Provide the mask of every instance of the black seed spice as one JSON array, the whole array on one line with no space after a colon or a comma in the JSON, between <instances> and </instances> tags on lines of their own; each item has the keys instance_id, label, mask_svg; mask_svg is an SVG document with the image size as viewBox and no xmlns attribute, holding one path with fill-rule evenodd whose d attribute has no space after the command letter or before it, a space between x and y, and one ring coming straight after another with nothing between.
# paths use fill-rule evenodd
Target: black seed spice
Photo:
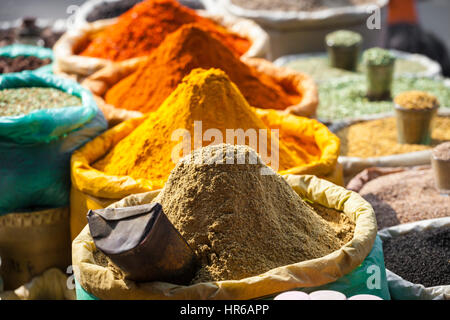
<instances>
[{"instance_id":1,"label":"black seed spice","mask_svg":"<svg viewBox=\"0 0 450 320\"><path fill-rule=\"evenodd\" d=\"M45 59L41 59L37 57L33 56L24 56L10 57L0 56L0 74L6 73L19 72L27 70L34 70L51 63L51 59L47 58Z\"/></svg>"},{"instance_id":2,"label":"black seed spice","mask_svg":"<svg viewBox=\"0 0 450 320\"><path fill-rule=\"evenodd\" d=\"M421 232L413 232L383 241L383 246L386 268L400 276L404 279L416 284L421 284L427 287L442 285L450 285L450 226L425 230Z\"/></svg>"}]
</instances>

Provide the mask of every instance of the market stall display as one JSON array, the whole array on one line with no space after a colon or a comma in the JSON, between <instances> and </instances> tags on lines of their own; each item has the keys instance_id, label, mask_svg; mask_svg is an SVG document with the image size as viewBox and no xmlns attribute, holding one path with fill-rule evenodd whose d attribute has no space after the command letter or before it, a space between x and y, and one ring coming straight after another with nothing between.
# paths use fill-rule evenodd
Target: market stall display
<instances>
[{"instance_id":1,"label":"market stall display","mask_svg":"<svg viewBox=\"0 0 450 320\"><path fill-rule=\"evenodd\" d=\"M121 0L77 0L71 3L11 1L12 9L1 13L0 26L0 300L259 300L268 308L267 300L450 300L450 79L442 77L440 64L421 55L387 49L385 38L399 30L387 25L387 11L416 24L418 12L411 11L415 0ZM427 39L419 50L441 54L435 59L445 62L446 53L439 41ZM198 314L190 304L176 314ZM418 42L413 32L406 43Z\"/></svg>"},{"instance_id":2,"label":"market stall display","mask_svg":"<svg viewBox=\"0 0 450 320\"><path fill-rule=\"evenodd\" d=\"M104 68L83 81L83 85L88 88L95 94L104 99L105 103L116 108L137 111L144 113L155 111L185 77L195 68L219 68L227 73L230 78L238 87L251 106L259 108L285 110L294 114L304 116L314 116L317 103L317 93L315 83L306 75L273 67L270 63L263 60L240 59L222 43L204 30L194 25L186 25L169 35L152 54L139 60L127 61Z\"/></svg>"},{"instance_id":3,"label":"market stall display","mask_svg":"<svg viewBox=\"0 0 450 320\"><path fill-rule=\"evenodd\" d=\"M340 169L336 164L339 147L339 141L326 127L315 120L282 113L275 110L252 109L241 93L224 72L217 69L194 69L178 86L162 104L158 110L140 118L128 120L113 128L75 153L72 159L72 234L74 238L86 223L85 214L87 210L102 207L101 203L117 201L130 194L162 188L171 171L175 166L181 152L187 153L196 148L210 144L212 138L239 144L259 144L258 152L264 152L263 157L276 170L284 173L303 174L314 174L342 183L342 176L334 172ZM234 134L227 133L227 129L232 131L237 130L255 132L254 139L239 140ZM279 129L279 142L274 134L271 129ZM213 136L204 136L209 128L215 132ZM272 151L274 147L279 147L276 160ZM265 134L258 134L262 129Z\"/></svg>"},{"instance_id":4,"label":"market stall display","mask_svg":"<svg viewBox=\"0 0 450 320\"><path fill-rule=\"evenodd\" d=\"M359 76L357 77L334 79L323 82L319 85L319 105L317 110L318 118L326 122L334 122L342 120L348 120L367 117L394 111L392 100L380 101L371 101L366 97L367 87L364 77ZM393 80L392 96L394 97L405 91L417 90L424 91L436 96L442 108L448 108L450 105L450 88L448 80L424 78L399 77Z\"/></svg>"},{"instance_id":5,"label":"market stall display","mask_svg":"<svg viewBox=\"0 0 450 320\"><path fill-rule=\"evenodd\" d=\"M360 61L355 72L351 72L338 68L331 67L326 53L319 52L317 53L309 53L283 56L274 61L274 65L290 68L296 71L303 72L311 76L318 82L329 80L335 78L362 75L365 70L364 66ZM396 58L396 62L394 68L394 76L400 77L434 78L440 76L442 71L440 65L436 62L422 55L409 53L390 49L390 51Z\"/></svg>"},{"instance_id":6,"label":"market stall display","mask_svg":"<svg viewBox=\"0 0 450 320\"><path fill-rule=\"evenodd\" d=\"M368 255L375 243L372 229L376 229L370 207L356 194L312 176L289 176L286 181L276 174L260 175L260 169L271 170L258 161L254 164L221 164L215 164L215 160L222 158L215 153L224 148L223 157L231 147L230 156L238 158L241 152L245 152L245 159L258 158L254 151L242 146L217 145L199 150L178 163L169 181L159 195L148 193L129 197L112 206L119 207L162 201L163 208L175 225L202 257L208 256L209 246L200 244L221 234L219 229L236 221L236 228L227 229L232 233L228 236L220 237L211 244L215 249L216 255L212 254L211 260L203 258L203 265L197 277L223 281L200 282L195 278L190 286L175 286L169 283L162 283L157 287L147 282L145 286L133 286L134 290L124 290L124 281L119 277L112 277L110 267L95 259L94 248L83 244L91 238L88 227L73 241L73 262L81 268L77 281L88 292L99 298L141 299L162 298L166 299L187 298L208 298L219 299L223 298L246 299L272 295L281 291L302 287L318 286L336 280L355 269ZM287 237L297 228L302 231L318 223L327 225L327 222L314 213L302 199L317 203L341 211L356 224L352 240L334 251L337 244L331 245L329 237L336 237L334 229L324 226L329 233L309 248L302 242L310 240L306 234L301 240L296 237L283 242L287 252L294 250L295 254L291 257L281 250L269 253L262 245L266 240L272 243L272 237L263 237L268 231L276 239ZM195 221L179 214L181 207L175 206L177 199L183 202L182 206L193 215L202 215L200 226L213 223L211 228L199 228ZM201 186L215 170L219 170L208 194L201 192ZM234 237L241 238L238 242L241 249L230 249L237 254L229 255L226 249ZM97 269L108 284L89 280L89 274ZM205 157L203 165L188 165L196 156ZM323 257L285 265L291 259L302 261L316 255ZM382 288L376 294L388 299L386 288ZM258 259L252 252L257 253L262 248L263 259ZM352 285L356 286L367 279L354 279ZM247 227L255 218L255 230ZM274 223L256 223L270 218ZM338 258L344 252L350 260ZM208 238L202 237L203 232L212 233ZM216 198L230 197L224 203ZM317 228L314 232L322 233L325 229ZM215 267L225 263L225 269ZM200 213L209 209L210 215ZM295 246L295 242L300 240L303 244ZM191 170L195 180L189 179ZM355 245L359 246L357 250L349 249ZM282 193L281 199L274 189ZM256 238L255 234L261 234L261 239ZM255 278L251 276L264 271ZM250 262L256 258L255 266ZM282 273L286 275L281 278L277 276ZM171 182L178 177L181 181ZM299 210L304 213L300 219ZM225 179L230 183L220 183ZM247 202L256 204L245 206ZM113 288L109 290L102 290L106 287ZM234 278L242 280L228 281ZM279 209L281 214L275 214ZM377 263L382 263L382 258Z\"/></svg>"},{"instance_id":7,"label":"market stall display","mask_svg":"<svg viewBox=\"0 0 450 320\"><path fill-rule=\"evenodd\" d=\"M81 80L115 61L121 61L150 54L164 39L168 35L185 24L195 24L205 29L215 35L229 47L231 51L238 55L264 57L268 43L267 34L259 27L250 21L200 12L181 6L174 0L145 0L117 18L97 21L76 27L65 34L54 47L55 57L55 72Z\"/></svg>"}]
</instances>

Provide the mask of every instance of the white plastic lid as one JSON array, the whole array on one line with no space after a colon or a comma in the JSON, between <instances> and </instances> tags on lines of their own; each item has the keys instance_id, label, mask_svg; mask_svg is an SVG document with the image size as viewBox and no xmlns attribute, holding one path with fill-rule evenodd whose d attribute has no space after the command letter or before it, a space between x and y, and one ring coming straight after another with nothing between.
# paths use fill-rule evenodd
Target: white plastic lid
<instances>
[{"instance_id":1,"label":"white plastic lid","mask_svg":"<svg viewBox=\"0 0 450 320\"><path fill-rule=\"evenodd\" d=\"M278 295L273 299L276 300L310 300L310 299L309 295L303 292L299 291L288 291Z\"/></svg>"},{"instance_id":2,"label":"white plastic lid","mask_svg":"<svg viewBox=\"0 0 450 320\"><path fill-rule=\"evenodd\" d=\"M316 291L309 294L311 300L346 300L346 296L343 294L337 291L327 290L318 290L320 291Z\"/></svg>"},{"instance_id":3,"label":"white plastic lid","mask_svg":"<svg viewBox=\"0 0 450 320\"><path fill-rule=\"evenodd\" d=\"M349 298L348 300L383 300L383 299L377 296L368 294L358 294L360 295L355 295Z\"/></svg>"}]
</instances>

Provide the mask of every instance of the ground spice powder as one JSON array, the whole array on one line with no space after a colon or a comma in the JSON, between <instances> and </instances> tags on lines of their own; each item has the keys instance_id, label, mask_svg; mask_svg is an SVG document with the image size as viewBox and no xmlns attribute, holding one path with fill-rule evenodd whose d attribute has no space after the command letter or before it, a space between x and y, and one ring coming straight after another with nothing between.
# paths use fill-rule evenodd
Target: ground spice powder
<instances>
[{"instance_id":1,"label":"ground spice powder","mask_svg":"<svg viewBox=\"0 0 450 320\"><path fill-rule=\"evenodd\" d=\"M417 151L427 150L445 141L450 140L450 117L443 117L437 116L432 124L432 141L430 146L425 145L407 144L399 144L397 138L396 119L392 117L362 122L354 124L340 130L335 134L341 139L341 155L346 156L366 158L400 154Z\"/></svg>"},{"instance_id":2,"label":"ground spice powder","mask_svg":"<svg viewBox=\"0 0 450 320\"><path fill-rule=\"evenodd\" d=\"M267 149L267 155L271 155L271 136L270 131L256 114L236 87L222 70L214 69L195 69L187 76L171 95L167 98L158 110L148 115L148 119L110 150L106 156L93 164L93 167L108 174L122 176L127 175L136 179L144 178L153 182L156 189L163 186L175 164L172 160L172 154L175 149L175 154L186 148L190 151L198 147L194 145L194 120L202 121L202 133L209 129L218 129L226 140L226 129L257 130L266 129L268 133L268 139L259 141L261 147ZM279 150L279 170L284 170L320 159L320 151L311 147L307 142L303 144L296 141L291 141L280 133ZM184 141L181 145L179 140L171 140L172 134L179 129L186 129L190 134L189 147ZM202 141L202 147L210 144L214 141Z\"/></svg>"},{"instance_id":3,"label":"ground spice powder","mask_svg":"<svg viewBox=\"0 0 450 320\"><path fill-rule=\"evenodd\" d=\"M395 97L394 102L401 107L407 109L431 109L440 105L436 97L426 92L419 91L410 91L404 92L400 94Z\"/></svg>"},{"instance_id":4,"label":"ground spice powder","mask_svg":"<svg viewBox=\"0 0 450 320\"><path fill-rule=\"evenodd\" d=\"M225 45L206 31L195 25L186 25L170 35L163 42L140 66L134 73L120 81L105 94L105 102L120 108L140 111L144 113L156 110L190 71L196 68L218 68L224 71L239 88L251 106L261 108L282 109L301 102L301 94L292 88L283 87L272 78L255 70L239 60Z\"/></svg>"},{"instance_id":5,"label":"ground spice powder","mask_svg":"<svg viewBox=\"0 0 450 320\"><path fill-rule=\"evenodd\" d=\"M180 161L172 172L164 188L154 201L161 203L165 213L196 253L201 263L201 268L192 282L195 283L208 281L237 280L263 273L274 268L324 256L340 248L344 243L337 236L335 231L298 196L282 177L276 174L261 175L261 169L268 168L259 161L255 164L249 164L249 157L257 157L253 150L245 146L234 146L221 144L200 149ZM236 164L238 156L246 160L244 164ZM218 164L210 159L222 159L224 164ZM226 164L231 159L234 164Z\"/></svg>"},{"instance_id":6,"label":"ground spice powder","mask_svg":"<svg viewBox=\"0 0 450 320\"><path fill-rule=\"evenodd\" d=\"M429 167L425 169L413 169L402 172L385 175L368 182L363 186L359 192L374 208L379 229L405 223L428 219L450 216L450 197L446 196L440 194L436 187L432 170Z\"/></svg>"},{"instance_id":7,"label":"ground spice powder","mask_svg":"<svg viewBox=\"0 0 450 320\"><path fill-rule=\"evenodd\" d=\"M50 109L67 107L72 106L80 106L81 102L80 98L69 94L63 91L53 88L29 87L24 88L13 88L0 90L0 117L5 116L16 116L25 115L31 112L44 109Z\"/></svg>"},{"instance_id":8,"label":"ground spice powder","mask_svg":"<svg viewBox=\"0 0 450 320\"><path fill-rule=\"evenodd\" d=\"M209 19L201 17L193 10L183 6L174 0L148 0L136 5L131 9L119 17L117 23L108 27L94 38L82 51L80 55L119 61L150 54L169 34L175 31L183 25L194 23L198 24L220 39L230 50L239 56L243 54L250 48L251 44L249 40L238 35L227 31L226 29Z\"/></svg>"}]
</instances>

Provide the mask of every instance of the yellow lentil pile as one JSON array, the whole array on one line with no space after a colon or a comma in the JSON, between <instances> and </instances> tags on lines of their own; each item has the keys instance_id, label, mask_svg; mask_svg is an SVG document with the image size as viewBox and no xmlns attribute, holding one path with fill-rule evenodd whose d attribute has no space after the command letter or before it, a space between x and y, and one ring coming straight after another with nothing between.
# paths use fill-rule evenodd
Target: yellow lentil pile
<instances>
[{"instance_id":1,"label":"yellow lentil pile","mask_svg":"<svg viewBox=\"0 0 450 320\"><path fill-rule=\"evenodd\" d=\"M407 109L431 109L434 107L439 106L439 103L436 97L426 92L420 91L408 91L400 94L395 97L394 102L401 107Z\"/></svg>"},{"instance_id":2,"label":"yellow lentil pile","mask_svg":"<svg viewBox=\"0 0 450 320\"><path fill-rule=\"evenodd\" d=\"M430 149L442 142L450 140L450 117L437 116L434 120L432 127L432 141L430 146L410 144L398 144L397 139L396 119L392 117L362 122L354 124L338 131L337 134L341 141L341 155L346 156L365 158L399 154Z\"/></svg>"}]
</instances>

